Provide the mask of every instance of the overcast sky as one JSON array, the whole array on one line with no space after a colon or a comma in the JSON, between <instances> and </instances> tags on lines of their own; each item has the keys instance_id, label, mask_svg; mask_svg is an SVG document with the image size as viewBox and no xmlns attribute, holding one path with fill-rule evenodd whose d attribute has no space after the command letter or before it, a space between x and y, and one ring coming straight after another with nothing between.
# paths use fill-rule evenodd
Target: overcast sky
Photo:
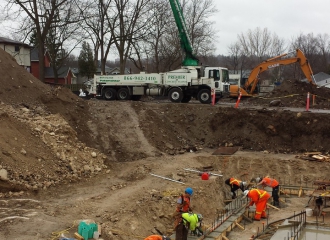
<instances>
[{"instance_id":1,"label":"overcast sky","mask_svg":"<svg viewBox=\"0 0 330 240\"><path fill-rule=\"evenodd\" d=\"M253 30L258 27L262 29L266 28L272 33L276 33L278 37L284 39L288 42L294 37L298 36L301 33L305 34L312 33L316 36L318 34L330 34L330 0L247 0L213 0L219 12L211 20L216 22L215 28L218 36L218 40L216 44L217 49L216 54L222 54L227 55L229 45L237 41L237 35L241 33L246 33L249 29Z\"/></svg>"},{"instance_id":2,"label":"overcast sky","mask_svg":"<svg viewBox=\"0 0 330 240\"><path fill-rule=\"evenodd\" d=\"M215 27L217 34L216 50L215 54L228 54L228 46L237 41L237 35L242 33L245 34L249 29L254 30L258 27L262 29L266 28L272 33L276 33L279 37L283 39L288 43L293 38L297 36L301 33L305 34L312 33L316 36L318 34L323 34L328 33L330 36L330 0L242 0L213 0L218 10L214 17L211 18L212 21L216 22ZM4 7L4 0L0 0L0 6Z\"/></svg>"}]
</instances>

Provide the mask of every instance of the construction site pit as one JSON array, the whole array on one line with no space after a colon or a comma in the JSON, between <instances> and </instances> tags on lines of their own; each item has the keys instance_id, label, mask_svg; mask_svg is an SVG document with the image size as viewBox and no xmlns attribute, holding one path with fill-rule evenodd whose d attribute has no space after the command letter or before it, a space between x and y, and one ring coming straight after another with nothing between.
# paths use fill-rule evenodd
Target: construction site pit
<instances>
[{"instance_id":1,"label":"construction site pit","mask_svg":"<svg viewBox=\"0 0 330 240\"><path fill-rule=\"evenodd\" d=\"M64 87L45 84L20 67L10 55L0 49L0 81L2 85L0 95L0 239L55 240L65 237L73 239L82 221L98 224L101 240L140 240L157 233L155 227L168 236L175 236L173 215L177 200L188 186L195 190L191 200L193 212L203 214L203 224L205 235L200 239L228 239L232 240L251 239L272 239L281 233L280 240L284 239L292 228L299 229L299 239L313 239L312 233L318 239L325 239L330 221L328 188L318 192L316 182L329 182L330 161L330 100L330 90L323 87L319 88L297 80L287 79L266 96L242 99L236 108L237 99L224 97L215 105L201 104L194 99L187 103L172 103L166 99L149 97L136 101L105 101L101 99L80 98ZM231 177L250 182L257 177L266 175L277 179L281 185L280 209L268 208L268 218L261 222L253 221L253 210L245 210L248 200L240 197L231 203L230 189L223 181ZM324 198L324 206L318 216L306 216L306 221L297 222L292 216L307 214L312 209L314 214L314 200L319 194ZM216 173L204 181L198 172L192 172L184 169ZM309 92L313 97L307 112L306 97ZM290 230L283 224L291 224ZM278 105L271 104L276 98ZM192 240L198 237L189 236Z\"/></svg>"}]
</instances>

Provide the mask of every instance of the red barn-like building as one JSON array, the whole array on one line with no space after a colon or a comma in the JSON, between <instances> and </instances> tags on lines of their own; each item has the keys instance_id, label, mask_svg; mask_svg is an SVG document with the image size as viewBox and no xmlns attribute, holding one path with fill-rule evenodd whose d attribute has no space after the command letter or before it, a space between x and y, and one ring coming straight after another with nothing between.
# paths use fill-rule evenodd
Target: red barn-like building
<instances>
[{"instance_id":1,"label":"red barn-like building","mask_svg":"<svg viewBox=\"0 0 330 240\"><path fill-rule=\"evenodd\" d=\"M61 67L61 68L57 70L58 76L58 78L56 82L53 69L51 66L51 60L49 55L47 51L46 51L44 56L45 66L45 83L56 84L61 84L59 85L66 84L73 84L72 80L75 76L74 75L69 67ZM39 75L39 63L38 50L39 49L35 48L31 50L31 74L40 80Z\"/></svg>"}]
</instances>

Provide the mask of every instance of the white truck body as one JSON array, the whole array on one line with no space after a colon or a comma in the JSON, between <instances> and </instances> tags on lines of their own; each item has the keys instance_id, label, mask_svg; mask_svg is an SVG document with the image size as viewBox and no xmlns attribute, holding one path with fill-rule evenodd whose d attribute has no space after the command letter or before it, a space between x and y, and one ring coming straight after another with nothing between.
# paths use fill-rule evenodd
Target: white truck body
<instances>
[{"instance_id":1,"label":"white truck body","mask_svg":"<svg viewBox=\"0 0 330 240\"><path fill-rule=\"evenodd\" d=\"M216 101L225 93L229 93L229 85L228 71L226 68L214 67L207 67L205 68L192 66L183 68L169 72L163 73L152 73L148 74L143 72L139 74L113 75L95 75L92 84L88 85L87 88L88 93L93 95L96 97L101 97L107 100L139 100L143 95L152 96L168 96L172 102L189 102L192 97L196 98L202 103L211 103L211 94L215 93Z\"/></svg>"}]
</instances>

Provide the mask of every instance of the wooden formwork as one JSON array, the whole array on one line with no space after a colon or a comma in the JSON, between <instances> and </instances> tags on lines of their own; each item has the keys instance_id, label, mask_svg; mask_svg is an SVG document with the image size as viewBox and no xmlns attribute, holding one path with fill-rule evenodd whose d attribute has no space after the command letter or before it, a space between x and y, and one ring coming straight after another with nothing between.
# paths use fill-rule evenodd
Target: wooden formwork
<instances>
[{"instance_id":1,"label":"wooden formwork","mask_svg":"<svg viewBox=\"0 0 330 240\"><path fill-rule=\"evenodd\" d=\"M228 218L228 219L206 236L200 239L211 240L228 240L227 236L233 229L237 227L243 230L244 230L244 226L243 226L239 223L242 221L243 217L242 215L247 211L244 209L242 209L242 210L235 214L234 214Z\"/></svg>"}]
</instances>

